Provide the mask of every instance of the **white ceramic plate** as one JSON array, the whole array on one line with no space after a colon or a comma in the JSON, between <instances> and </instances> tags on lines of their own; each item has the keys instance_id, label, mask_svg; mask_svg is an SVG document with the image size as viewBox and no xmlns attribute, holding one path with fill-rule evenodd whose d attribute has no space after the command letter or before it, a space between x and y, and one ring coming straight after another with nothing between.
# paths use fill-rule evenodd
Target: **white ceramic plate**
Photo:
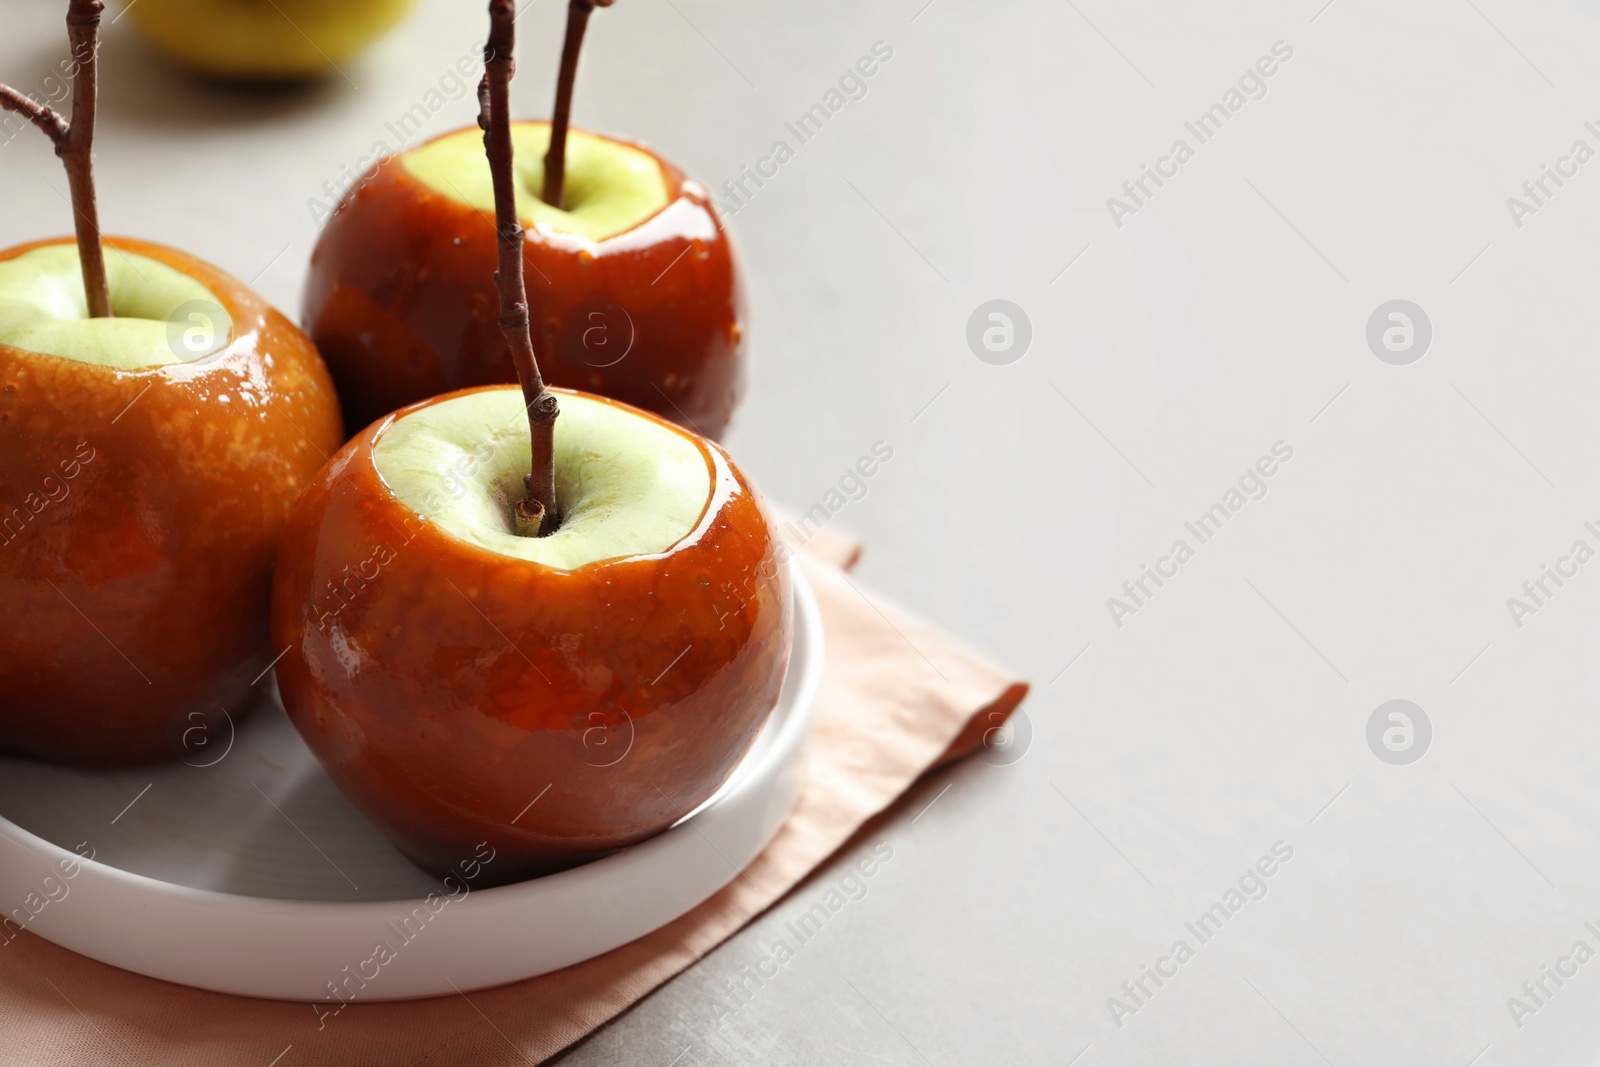
<instances>
[{"instance_id":1,"label":"white ceramic plate","mask_svg":"<svg viewBox=\"0 0 1600 1067\"><path fill-rule=\"evenodd\" d=\"M231 736L193 740L186 762L115 772L87 772L0 758L0 906L12 924L0 924L0 941L22 928L83 955L149 976L214 991L291 1000L343 999L393 1000L468 991L536 976L603 953L671 922L714 894L760 852L789 814L801 785L800 757L820 686L823 654L821 623L815 599L798 567L790 567L796 595L795 644L779 705L750 752L718 793L672 828L645 842L572 870L508 886L454 893L409 863L343 798L293 730L274 694ZM95 859L73 866L74 851Z\"/></svg>"}]
</instances>

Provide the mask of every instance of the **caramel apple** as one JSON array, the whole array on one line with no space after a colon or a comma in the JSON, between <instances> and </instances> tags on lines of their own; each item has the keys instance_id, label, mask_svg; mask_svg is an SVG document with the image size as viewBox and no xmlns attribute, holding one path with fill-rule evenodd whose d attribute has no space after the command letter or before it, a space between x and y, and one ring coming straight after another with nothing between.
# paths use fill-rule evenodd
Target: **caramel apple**
<instances>
[{"instance_id":1,"label":"caramel apple","mask_svg":"<svg viewBox=\"0 0 1600 1067\"><path fill-rule=\"evenodd\" d=\"M743 392L745 307L730 242L704 189L645 147L569 128L565 120L577 50L571 32L555 122L514 123L516 210L527 236L523 247L528 298L538 310L532 325L543 373L553 384L600 393L652 411L718 440ZM331 367L352 430L407 403L457 388L517 380L496 326L494 197L477 130L458 130L378 163L354 185L328 220L312 257L303 304L303 322Z\"/></svg>"},{"instance_id":2,"label":"caramel apple","mask_svg":"<svg viewBox=\"0 0 1600 1067\"><path fill-rule=\"evenodd\" d=\"M442 873L486 840L497 850L496 881L541 873L649 837L696 807L724 782L776 704L792 638L792 594L775 535L752 488L720 448L666 421L606 399L562 391L554 437L559 529L547 537L518 536L510 516L531 456L522 395L514 385L463 391L422 402L368 427L341 450L295 509L279 551L272 615L274 647L290 650L277 667L280 693L296 727L344 793L418 865Z\"/></svg>"},{"instance_id":3,"label":"caramel apple","mask_svg":"<svg viewBox=\"0 0 1600 1067\"><path fill-rule=\"evenodd\" d=\"M646 838L670 826L711 796L746 752L778 701L792 642L794 600L779 541L756 493L722 450L696 433L616 400L546 387L533 348L522 268L508 103L515 13L510 0L492 0L481 115L496 217L500 347L521 386L484 386L425 400L372 423L342 448L297 504L280 545L271 611L280 691L291 720L338 786L416 863L442 873L486 843L496 851L493 880L507 881L563 867Z\"/></svg>"},{"instance_id":4,"label":"caramel apple","mask_svg":"<svg viewBox=\"0 0 1600 1067\"><path fill-rule=\"evenodd\" d=\"M246 286L197 258L153 243L101 237L91 175L99 0L71 0L67 19L75 71L71 121L1 85L0 106L23 115L50 138L67 169L77 235L0 251L0 604L0 751L86 765L132 764L179 755L198 730L246 705L269 664L266 617L276 539L296 498L343 435L328 375L309 339Z\"/></svg>"},{"instance_id":5,"label":"caramel apple","mask_svg":"<svg viewBox=\"0 0 1600 1067\"><path fill-rule=\"evenodd\" d=\"M242 709L269 663L266 618L275 543L293 502L343 436L331 384L314 347L298 329L241 282L180 251L130 239L107 240L112 318L86 318L77 252L68 238L0 251L0 503L0 597L6 620L0 654L0 749L57 761L95 766L151 762L183 754L189 732Z\"/></svg>"}]
</instances>

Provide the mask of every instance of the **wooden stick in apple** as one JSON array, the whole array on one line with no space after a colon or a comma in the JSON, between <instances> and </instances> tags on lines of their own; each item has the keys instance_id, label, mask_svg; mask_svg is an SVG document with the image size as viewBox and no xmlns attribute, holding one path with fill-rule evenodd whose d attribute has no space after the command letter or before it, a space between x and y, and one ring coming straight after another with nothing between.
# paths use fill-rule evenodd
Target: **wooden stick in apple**
<instances>
[{"instance_id":1,"label":"wooden stick in apple","mask_svg":"<svg viewBox=\"0 0 1600 1067\"><path fill-rule=\"evenodd\" d=\"M532 443L532 470L525 480L528 497L513 508L516 531L523 536L548 536L560 522L555 495L553 429L560 410L555 396L546 390L532 345L523 266L524 233L516 205L509 109L509 85L514 72L515 8L513 0L489 0L491 28L485 47L485 72L479 86L480 121L493 182L498 244L498 269L495 275L501 301L500 327L509 348L527 407Z\"/></svg>"},{"instance_id":2,"label":"wooden stick in apple","mask_svg":"<svg viewBox=\"0 0 1600 1067\"><path fill-rule=\"evenodd\" d=\"M70 124L56 112L0 82L0 107L24 116L50 138L66 171L75 218L75 229L88 310L92 318L112 317L109 287L106 274L92 168L92 150L97 98L97 36L104 0L69 0L67 23L74 73L72 116Z\"/></svg>"},{"instance_id":3,"label":"wooden stick in apple","mask_svg":"<svg viewBox=\"0 0 1600 1067\"><path fill-rule=\"evenodd\" d=\"M558 78L556 99L552 119L549 145L544 161L544 174L541 200L555 207L563 207L563 192L565 168L565 154L573 90L578 60L589 16L596 6L609 7L615 0L570 0L563 48Z\"/></svg>"}]
</instances>

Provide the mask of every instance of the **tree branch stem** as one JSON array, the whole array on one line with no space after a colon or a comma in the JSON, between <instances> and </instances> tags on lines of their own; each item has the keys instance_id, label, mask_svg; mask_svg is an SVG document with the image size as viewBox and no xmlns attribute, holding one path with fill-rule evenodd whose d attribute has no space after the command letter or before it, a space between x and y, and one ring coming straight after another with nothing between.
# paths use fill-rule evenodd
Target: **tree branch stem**
<instances>
[{"instance_id":1,"label":"tree branch stem","mask_svg":"<svg viewBox=\"0 0 1600 1067\"><path fill-rule=\"evenodd\" d=\"M570 0L563 48L558 76L556 97L552 118L549 146L545 157L542 199L552 206L563 208L566 148L573 92L579 57L589 17L596 5L596 0Z\"/></svg>"},{"instance_id":2,"label":"tree branch stem","mask_svg":"<svg viewBox=\"0 0 1600 1067\"><path fill-rule=\"evenodd\" d=\"M501 300L499 323L518 375L528 414L532 446L531 472L525 480L529 498L515 505L513 521L522 536L546 536L559 525L555 488L553 430L560 409L555 396L548 391L540 373L533 347L523 269L524 235L516 205L514 163L509 114L509 86L514 73L515 6L512 0L489 0L491 28L485 48L485 72L479 87L480 121L493 182L496 211L498 266L495 277Z\"/></svg>"},{"instance_id":3,"label":"tree branch stem","mask_svg":"<svg viewBox=\"0 0 1600 1067\"><path fill-rule=\"evenodd\" d=\"M93 177L92 154L97 98L98 29L104 5L102 0L69 0L67 23L74 73L72 116L70 124L49 107L39 104L8 86L0 83L0 108L22 115L49 137L67 175L87 306L91 318L111 317L112 312Z\"/></svg>"},{"instance_id":4,"label":"tree branch stem","mask_svg":"<svg viewBox=\"0 0 1600 1067\"><path fill-rule=\"evenodd\" d=\"M72 119L66 136L56 142L56 150L66 169L75 220L75 230L89 313L92 318L112 317L112 312L93 175L92 151L97 109L97 89L98 29L103 9L103 0L71 0L67 21L75 68Z\"/></svg>"},{"instance_id":5,"label":"tree branch stem","mask_svg":"<svg viewBox=\"0 0 1600 1067\"><path fill-rule=\"evenodd\" d=\"M55 144L59 144L67 135L68 125L60 115L46 105L39 104L0 82L0 108L22 115L41 130Z\"/></svg>"}]
</instances>

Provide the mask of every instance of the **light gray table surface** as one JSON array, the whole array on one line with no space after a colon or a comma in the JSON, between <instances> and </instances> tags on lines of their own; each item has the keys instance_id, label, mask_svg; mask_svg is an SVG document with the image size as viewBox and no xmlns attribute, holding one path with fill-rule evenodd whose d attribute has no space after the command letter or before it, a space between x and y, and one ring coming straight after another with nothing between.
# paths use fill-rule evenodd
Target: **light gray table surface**
<instances>
[{"instance_id":1,"label":"light gray table surface","mask_svg":"<svg viewBox=\"0 0 1600 1067\"><path fill-rule=\"evenodd\" d=\"M1298 1064L1490 1066L1592 1064L1600 1044L1600 962L1575 962L1574 944L1600 951L1600 774L1600 563L1569 559L1575 541L1600 549L1600 489L1595 239L1600 238L1600 162L1573 148L1600 151L1600 4L1449 0L1115 4L1109 0L625 1L595 17L576 100L579 123L649 141L716 192L786 140L795 153L727 219L743 255L752 306L753 381L728 445L774 500L806 509L880 439L895 456L831 522L868 542L862 579L961 634L1033 681L1027 749L1015 763L971 761L926 780L858 846L894 851L860 894L730 1017L728 984L771 953L790 922L845 875L836 863L706 959L563 1056L561 1064ZM293 316L317 226L309 204L386 133L481 37L481 3L424 0L403 27L314 90L272 95L221 92L175 76L119 21L105 35L99 171L105 228L181 246L254 283ZM40 137L0 144L3 244L67 231L64 179ZM65 53L58 1L0 0L0 77L32 89ZM563 4L538 0L522 16L516 103L525 115L547 114ZM967 342L969 318L994 298L1022 308L1032 344L1009 364L981 361ZM803 145L787 127L879 41L893 56ZM1392 299L1416 304L1432 331L1419 360L1420 331L1397 353L1367 339L1369 318ZM1431 725L1396 756L1367 730L1380 704L1412 700ZM427 136L473 121L470 97L431 112ZM519 1062L486 1033L484 1063ZM1546 564L1567 574L1530 599ZM1219 530L1190 527L1220 502Z\"/></svg>"}]
</instances>

